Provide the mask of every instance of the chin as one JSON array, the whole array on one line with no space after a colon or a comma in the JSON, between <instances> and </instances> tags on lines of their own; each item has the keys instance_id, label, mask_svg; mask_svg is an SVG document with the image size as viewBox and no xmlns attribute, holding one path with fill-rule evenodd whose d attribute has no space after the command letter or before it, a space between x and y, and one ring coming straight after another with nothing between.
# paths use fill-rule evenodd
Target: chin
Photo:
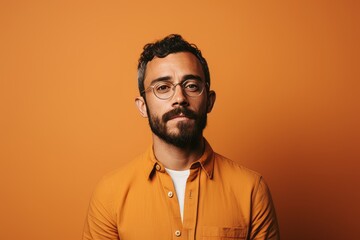
<instances>
[{"instance_id":1,"label":"chin","mask_svg":"<svg viewBox=\"0 0 360 240\"><path fill-rule=\"evenodd\" d=\"M194 132L194 126L191 124L180 122L173 126L168 126L167 129L166 133L174 137L180 137L183 135L191 135L192 132Z\"/></svg>"}]
</instances>

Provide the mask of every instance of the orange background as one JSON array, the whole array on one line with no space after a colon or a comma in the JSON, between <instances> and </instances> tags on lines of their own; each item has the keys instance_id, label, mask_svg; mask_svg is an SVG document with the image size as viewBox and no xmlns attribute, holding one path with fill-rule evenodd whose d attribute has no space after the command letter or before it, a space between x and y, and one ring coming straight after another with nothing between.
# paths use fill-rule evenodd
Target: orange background
<instances>
[{"instance_id":1,"label":"orange background","mask_svg":"<svg viewBox=\"0 0 360 240\"><path fill-rule=\"evenodd\" d=\"M135 107L134 98L137 94L136 71L137 60L144 44L172 33L180 33L188 40L198 45L209 62L212 79L212 87L217 93L217 101L211 114L205 135L216 151L263 174L270 186L276 206L283 239L351 239L358 235L360 192L359 161L360 129L359 125L360 53L359 1L299 1L208 0L196 1L108 1L1 1L0 6L0 184L0 239L69 240L80 239L90 196L97 181L106 173L120 166L142 152L151 143L150 132L146 119L141 118Z\"/></svg>"}]
</instances>

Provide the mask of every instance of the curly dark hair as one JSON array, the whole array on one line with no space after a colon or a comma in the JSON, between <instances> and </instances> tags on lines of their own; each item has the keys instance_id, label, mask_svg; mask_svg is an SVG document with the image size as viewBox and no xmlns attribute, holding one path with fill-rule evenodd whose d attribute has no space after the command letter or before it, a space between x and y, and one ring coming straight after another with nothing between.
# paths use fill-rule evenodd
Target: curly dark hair
<instances>
[{"instance_id":1,"label":"curly dark hair","mask_svg":"<svg viewBox=\"0 0 360 240\"><path fill-rule=\"evenodd\" d=\"M147 63L155 57L163 58L170 54L174 53L183 52L189 52L196 56L202 65L202 69L204 73L207 88L210 88L210 75L208 65L206 59L202 55L200 51L195 44L191 44L183 39L181 35L176 34L172 34L167 36L163 39L157 41L153 43L149 43L144 46L143 51L140 56L138 63L138 85L139 91L141 95L144 90L144 81Z\"/></svg>"}]
</instances>

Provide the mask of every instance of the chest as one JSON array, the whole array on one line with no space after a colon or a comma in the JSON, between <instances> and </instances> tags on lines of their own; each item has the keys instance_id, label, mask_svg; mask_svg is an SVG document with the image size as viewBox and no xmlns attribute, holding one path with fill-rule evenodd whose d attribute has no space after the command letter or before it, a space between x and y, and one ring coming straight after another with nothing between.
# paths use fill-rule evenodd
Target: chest
<instances>
[{"instance_id":1,"label":"chest","mask_svg":"<svg viewBox=\"0 0 360 240\"><path fill-rule=\"evenodd\" d=\"M180 210L176 192L174 185L171 179L167 174L157 175L154 179L143 186L138 185L135 183L129 190L124 201L118 210L118 228L120 239L130 240L147 239L165 240L172 239L225 239L229 238L234 239L245 239L248 230L250 214L248 207L250 199L249 194L238 190L225 182L209 180L204 174L199 173L196 177L187 181L184 200L183 221L181 219Z\"/></svg>"}]
</instances>

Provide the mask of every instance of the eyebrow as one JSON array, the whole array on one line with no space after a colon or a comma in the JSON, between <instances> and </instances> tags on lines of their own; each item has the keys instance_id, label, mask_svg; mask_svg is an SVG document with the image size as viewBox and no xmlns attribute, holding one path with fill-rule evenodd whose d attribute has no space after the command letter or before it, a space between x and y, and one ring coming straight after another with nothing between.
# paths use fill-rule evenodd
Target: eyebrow
<instances>
[{"instance_id":1,"label":"eyebrow","mask_svg":"<svg viewBox=\"0 0 360 240\"><path fill-rule=\"evenodd\" d=\"M201 77L197 75L191 74L187 74L182 77L181 82L183 82L190 79L195 79L199 81L203 81ZM163 81L170 81L172 78L169 76L162 76L164 77L160 77L155 79L151 81L150 85L152 85L158 82Z\"/></svg>"}]
</instances>

